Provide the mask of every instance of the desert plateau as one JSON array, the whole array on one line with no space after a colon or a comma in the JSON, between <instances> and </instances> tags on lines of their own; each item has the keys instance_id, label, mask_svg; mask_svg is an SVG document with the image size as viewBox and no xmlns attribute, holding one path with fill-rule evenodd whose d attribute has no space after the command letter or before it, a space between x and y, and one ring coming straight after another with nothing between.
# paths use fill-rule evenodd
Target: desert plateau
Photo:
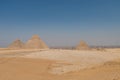
<instances>
[{"instance_id":1,"label":"desert plateau","mask_svg":"<svg viewBox=\"0 0 120 80\"><path fill-rule=\"evenodd\" d=\"M12 49L2 49L4 48L0 49L0 80L120 80L120 50L119 48L113 49L106 49L106 51L87 50L70 50L52 49L18 49L20 50Z\"/></svg>"},{"instance_id":2,"label":"desert plateau","mask_svg":"<svg viewBox=\"0 0 120 80\"><path fill-rule=\"evenodd\" d=\"M0 80L120 80L120 0L0 0Z\"/></svg>"}]
</instances>

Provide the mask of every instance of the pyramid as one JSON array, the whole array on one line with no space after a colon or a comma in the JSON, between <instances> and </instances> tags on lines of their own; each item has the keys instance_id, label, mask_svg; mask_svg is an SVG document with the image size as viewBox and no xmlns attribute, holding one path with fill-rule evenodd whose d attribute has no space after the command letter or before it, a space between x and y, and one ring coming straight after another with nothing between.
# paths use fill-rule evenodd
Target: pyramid
<instances>
[{"instance_id":1,"label":"pyramid","mask_svg":"<svg viewBox=\"0 0 120 80\"><path fill-rule=\"evenodd\" d=\"M80 42L76 47L77 50L88 50L89 48L89 47L85 41L80 41Z\"/></svg>"},{"instance_id":2,"label":"pyramid","mask_svg":"<svg viewBox=\"0 0 120 80\"><path fill-rule=\"evenodd\" d=\"M24 43L20 40L19 39L15 40L12 44L10 44L8 48L17 49L25 48L24 47Z\"/></svg>"},{"instance_id":3,"label":"pyramid","mask_svg":"<svg viewBox=\"0 0 120 80\"><path fill-rule=\"evenodd\" d=\"M36 35L32 36L32 38L30 40L29 39L25 45L25 48L34 49L48 49L48 46L40 39L38 35Z\"/></svg>"}]
</instances>

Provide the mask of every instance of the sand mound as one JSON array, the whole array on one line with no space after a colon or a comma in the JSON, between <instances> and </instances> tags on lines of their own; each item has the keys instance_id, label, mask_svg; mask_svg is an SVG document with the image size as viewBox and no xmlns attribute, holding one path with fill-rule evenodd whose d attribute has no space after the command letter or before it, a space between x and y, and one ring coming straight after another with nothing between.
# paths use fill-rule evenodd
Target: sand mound
<instances>
[{"instance_id":1,"label":"sand mound","mask_svg":"<svg viewBox=\"0 0 120 80\"><path fill-rule=\"evenodd\" d=\"M15 40L12 44L10 44L8 48L17 49L25 48L24 47L24 43L20 40L19 39Z\"/></svg>"},{"instance_id":2,"label":"sand mound","mask_svg":"<svg viewBox=\"0 0 120 80\"><path fill-rule=\"evenodd\" d=\"M35 36L31 36L33 37L29 40L27 42L25 46L26 48L35 49L48 49L48 46L40 39L38 35L33 35Z\"/></svg>"},{"instance_id":3,"label":"sand mound","mask_svg":"<svg viewBox=\"0 0 120 80\"><path fill-rule=\"evenodd\" d=\"M76 47L77 50L85 50L89 49L89 47L85 41L80 41L80 42Z\"/></svg>"}]
</instances>

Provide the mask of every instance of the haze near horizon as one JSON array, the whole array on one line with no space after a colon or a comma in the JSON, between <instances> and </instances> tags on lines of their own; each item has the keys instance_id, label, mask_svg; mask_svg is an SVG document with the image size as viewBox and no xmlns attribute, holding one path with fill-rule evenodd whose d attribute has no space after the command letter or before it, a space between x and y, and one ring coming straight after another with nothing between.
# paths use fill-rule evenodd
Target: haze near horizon
<instances>
[{"instance_id":1,"label":"haze near horizon","mask_svg":"<svg viewBox=\"0 0 120 80\"><path fill-rule=\"evenodd\" d=\"M17 39L21 39L24 43L25 42L33 36L31 35L38 34L43 41L49 46L74 46L79 43L80 39L85 41L90 45L104 45L102 46L108 45L106 46L112 45L119 46L120 44L120 36L119 38L120 30L120 4L119 6L120 1L118 0L0 0L0 47L4 47L8 46L11 42Z\"/></svg>"}]
</instances>

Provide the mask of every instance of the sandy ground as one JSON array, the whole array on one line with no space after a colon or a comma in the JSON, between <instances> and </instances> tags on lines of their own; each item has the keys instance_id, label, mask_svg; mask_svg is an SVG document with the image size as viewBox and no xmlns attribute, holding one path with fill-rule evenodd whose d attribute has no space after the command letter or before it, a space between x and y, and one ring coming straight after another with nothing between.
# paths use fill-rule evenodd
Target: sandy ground
<instances>
[{"instance_id":1,"label":"sandy ground","mask_svg":"<svg viewBox=\"0 0 120 80\"><path fill-rule=\"evenodd\" d=\"M86 51L68 50L36 50L35 52L31 50L30 52L28 49L28 52L24 52L24 50L18 51L14 51L13 49L13 55L11 52L11 55L8 55L9 50L6 51L8 51L7 54L3 55L2 52L4 52L4 50L3 49L1 53L0 56L0 80L120 80L120 49L107 49L107 51ZM14 52L16 52L16 54L22 54L14 56Z\"/></svg>"},{"instance_id":2,"label":"sandy ground","mask_svg":"<svg viewBox=\"0 0 120 80\"><path fill-rule=\"evenodd\" d=\"M36 52L32 52L29 54L22 56L25 58L36 58L51 60L56 61L58 62L52 65L50 73L55 74L62 74L67 73L73 71L77 71L82 69L86 69L87 67L87 69L92 67L104 64L106 62L111 61L116 59L120 59L120 54L119 52L103 51L87 51L71 50L45 50L47 51Z\"/></svg>"}]
</instances>

